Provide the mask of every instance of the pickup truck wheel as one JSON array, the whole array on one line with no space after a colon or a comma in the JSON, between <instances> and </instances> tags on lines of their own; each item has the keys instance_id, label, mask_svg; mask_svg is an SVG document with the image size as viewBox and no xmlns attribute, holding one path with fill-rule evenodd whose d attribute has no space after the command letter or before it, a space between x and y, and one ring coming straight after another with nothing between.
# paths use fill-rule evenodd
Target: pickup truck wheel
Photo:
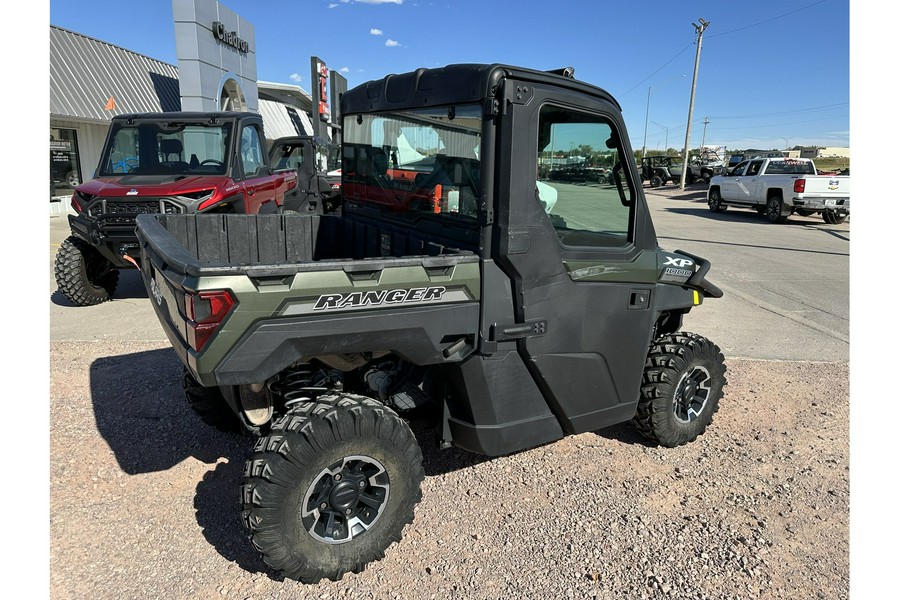
<instances>
[{"instance_id":1,"label":"pickup truck wheel","mask_svg":"<svg viewBox=\"0 0 900 600\"><path fill-rule=\"evenodd\" d=\"M111 299L118 282L119 272L87 242L76 236L70 236L61 243L55 259L54 272L58 288L68 300L79 306L95 305Z\"/></svg>"},{"instance_id":2,"label":"pickup truck wheel","mask_svg":"<svg viewBox=\"0 0 900 600\"><path fill-rule=\"evenodd\" d=\"M716 345L702 336L685 332L677 332L659 337L652 345L646 361L642 381L641 396L633 422L640 433L665 447L674 447L693 441L706 430L718 408L726 384L724 356Z\"/></svg>"},{"instance_id":3,"label":"pickup truck wheel","mask_svg":"<svg viewBox=\"0 0 900 600\"><path fill-rule=\"evenodd\" d=\"M773 223L782 223L786 221L790 213L785 211L784 204L780 196L774 196L768 200L766 207L766 215L769 221Z\"/></svg>"},{"instance_id":4,"label":"pickup truck wheel","mask_svg":"<svg viewBox=\"0 0 900 600\"><path fill-rule=\"evenodd\" d=\"M846 219L847 215L839 214L832 210L825 210L822 212L823 220L828 224L839 224L843 223Z\"/></svg>"},{"instance_id":5,"label":"pickup truck wheel","mask_svg":"<svg viewBox=\"0 0 900 600\"><path fill-rule=\"evenodd\" d=\"M337 581L347 572L361 572L369 562L382 559L389 545L400 540L403 527L413 521L415 506L421 498L421 484L424 478L421 450L409 426L395 412L373 399L356 395L342 394L328 396L297 406L274 423L269 434L258 441L245 467L245 477L242 489L242 519L252 543L268 565L290 578L306 583L315 583L325 578Z\"/></svg>"},{"instance_id":6,"label":"pickup truck wheel","mask_svg":"<svg viewBox=\"0 0 900 600\"><path fill-rule=\"evenodd\" d=\"M716 212L723 212L727 209L727 205L723 205L721 196L720 192L718 188L714 188L709 192L709 196L708 205L711 211Z\"/></svg>"}]
</instances>

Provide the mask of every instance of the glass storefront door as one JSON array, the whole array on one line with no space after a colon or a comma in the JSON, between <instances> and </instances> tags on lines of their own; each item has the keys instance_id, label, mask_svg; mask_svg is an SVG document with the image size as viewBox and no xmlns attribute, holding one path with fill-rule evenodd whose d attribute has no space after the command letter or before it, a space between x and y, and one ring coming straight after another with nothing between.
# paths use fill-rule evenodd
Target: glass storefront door
<instances>
[{"instance_id":1,"label":"glass storefront door","mask_svg":"<svg viewBox=\"0 0 900 600\"><path fill-rule=\"evenodd\" d=\"M50 127L50 196L69 196L73 193L73 189L82 181L80 171L78 156L76 130Z\"/></svg>"}]
</instances>

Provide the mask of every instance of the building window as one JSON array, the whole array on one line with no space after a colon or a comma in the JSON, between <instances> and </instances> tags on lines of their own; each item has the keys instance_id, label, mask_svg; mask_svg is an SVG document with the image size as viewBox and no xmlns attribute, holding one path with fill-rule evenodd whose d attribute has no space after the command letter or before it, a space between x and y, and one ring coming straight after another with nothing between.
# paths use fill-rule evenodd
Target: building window
<instances>
[{"instance_id":1,"label":"building window","mask_svg":"<svg viewBox=\"0 0 900 600\"><path fill-rule=\"evenodd\" d=\"M72 129L51 128L50 127L50 170L51 196L71 195L75 187L82 181L79 166L76 131Z\"/></svg>"}]
</instances>

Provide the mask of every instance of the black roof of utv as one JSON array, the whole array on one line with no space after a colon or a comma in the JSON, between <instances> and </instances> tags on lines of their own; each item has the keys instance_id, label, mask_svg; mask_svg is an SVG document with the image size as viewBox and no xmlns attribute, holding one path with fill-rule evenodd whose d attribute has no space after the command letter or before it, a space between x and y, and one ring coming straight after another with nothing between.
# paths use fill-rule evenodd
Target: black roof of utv
<instances>
[{"instance_id":1,"label":"black roof of utv","mask_svg":"<svg viewBox=\"0 0 900 600\"><path fill-rule=\"evenodd\" d=\"M562 69L554 71L542 71L500 64L456 64L434 69L421 68L404 74L390 74L382 79L366 82L342 94L341 103L341 114L387 110L391 109L478 102L495 94L497 86L505 78L513 78L520 81L549 84L596 96L614 104L619 109L619 104L609 93L600 88L577 80L562 73L573 73L573 69Z\"/></svg>"}]
</instances>

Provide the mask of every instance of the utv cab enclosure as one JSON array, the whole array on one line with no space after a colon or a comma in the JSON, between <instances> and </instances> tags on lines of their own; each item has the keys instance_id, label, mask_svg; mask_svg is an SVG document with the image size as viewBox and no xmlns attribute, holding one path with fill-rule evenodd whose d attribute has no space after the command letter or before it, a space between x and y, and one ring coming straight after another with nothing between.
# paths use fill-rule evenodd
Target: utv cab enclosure
<instances>
[{"instance_id":1,"label":"utv cab enclosure","mask_svg":"<svg viewBox=\"0 0 900 600\"><path fill-rule=\"evenodd\" d=\"M676 446L697 438L712 420L725 384L725 367L720 349L702 336L679 332L684 316L705 299L722 293L705 278L711 264L699 257L659 248L618 103L606 91L573 78L571 68L550 73L504 65L463 64L393 75L361 85L342 94L342 209L340 215L142 215L137 219L145 282L158 316L184 366L185 395L204 419L220 426L235 425L260 436L246 465L242 494L244 526L268 564L290 577L309 582L361 570L399 537L421 495L422 456L406 419L424 414L438 431L441 444L495 457L628 420L659 445ZM572 145L590 150L594 164L612 164L612 184L540 182L555 188L555 202L545 202L536 180L539 162Z\"/></svg>"}]
</instances>

